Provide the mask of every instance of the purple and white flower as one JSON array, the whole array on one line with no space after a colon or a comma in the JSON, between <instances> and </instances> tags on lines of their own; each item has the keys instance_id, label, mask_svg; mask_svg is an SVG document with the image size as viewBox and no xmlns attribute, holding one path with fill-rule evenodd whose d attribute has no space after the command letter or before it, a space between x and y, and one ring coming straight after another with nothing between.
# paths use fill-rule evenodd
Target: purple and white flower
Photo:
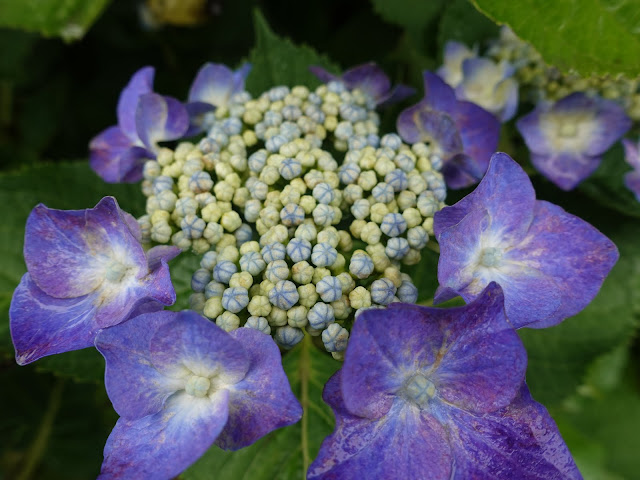
<instances>
[{"instance_id":1,"label":"purple and white flower","mask_svg":"<svg viewBox=\"0 0 640 480\"><path fill-rule=\"evenodd\" d=\"M546 177L563 190L571 190L595 171L600 163L602 155L627 132L632 123L622 107L614 101L595 97L590 97L578 91L552 104L542 103L532 112L517 121L517 127L524 139L531 153L531 160L534 166Z\"/></svg>"},{"instance_id":2,"label":"purple and white flower","mask_svg":"<svg viewBox=\"0 0 640 480\"><path fill-rule=\"evenodd\" d=\"M502 291L494 282L471 304L459 308L439 309L397 303L384 310L375 309L362 312L354 324L346 350L343 368L331 378L325 387L323 398L333 408L336 419L336 430L323 442L318 456L309 469L308 479L373 479L404 478L432 480L465 480L473 478L511 479L581 479L580 474L552 418L543 406L533 400L525 383L526 352L517 334L505 315Z\"/></svg>"},{"instance_id":3,"label":"purple and white flower","mask_svg":"<svg viewBox=\"0 0 640 480\"><path fill-rule=\"evenodd\" d=\"M105 386L115 409L120 416L105 446L103 463L99 479L134 478L172 479L192 464L214 444L226 450L235 450L248 446L275 429L295 423L301 418L302 409L292 392L282 367L279 349L269 336L253 328L241 328L228 333L194 312L176 312L165 311L141 315L123 324L101 331L96 339L96 347L106 359Z\"/></svg>"},{"instance_id":4,"label":"purple and white flower","mask_svg":"<svg viewBox=\"0 0 640 480\"><path fill-rule=\"evenodd\" d=\"M26 224L24 255L28 271L23 277L13 296L9 312L11 334L16 351L16 362L23 365L45 356L92 346L97 332L101 329L118 324L137 314L158 309L175 302L176 296L170 277L167 262L181 251L175 247L157 246L145 253L141 244L140 227L132 216L121 210L113 197L105 197L92 209L62 211L39 205L31 213Z\"/></svg>"},{"instance_id":5,"label":"purple and white flower","mask_svg":"<svg viewBox=\"0 0 640 480\"><path fill-rule=\"evenodd\" d=\"M637 200L640 201L640 142L635 143L627 139L622 140L625 152L625 161L634 169L631 171L626 173L624 177L624 185L635 195Z\"/></svg>"},{"instance_id":6,"label":"purple and white flower","mask_svg":"<svg viewBox=\"0 0 640 480\"><path fill-rule=\"evenodd\" d=\"M153 93L153 80L155 71L153 67L144 67L135 73L120 95L117 110L118 124L108 128L92 139L90 143L90 167L108 183L134 183L141 180L144 162L149 159L155 159L159 146L159 142L179 139L186 134L189 124L189 116L184 105L174 98Z\"/></svg>"},{"instance_id":7,"label":"purple and white flower","mask_svg":"<svg viewBox=\"0 0 640 480\"><path fill-rule=\"evenodd\" d=\"M434 215L434 231L440 246L438 270L439 287L434 302L441 302L459 295L467 302L475 300L488 284L496 281L504 292L506 315L515 327L543 328L554 325L579 312L594 298L619 255L616 247L609 239L588 223L545 201L536 200L534 191L528 176L517 163L504 153L496 153L492 158L487 174L474 191L452 206L443 209Z\"/></svg>"},{"instance_id":8,"label":"purple and white flower","mask_svg":"<svg viewBox=\"0 0 640 480\"><path fill-rule=\"evenodd\" d=\"M462 43L454 41L447 41L444 48L443 64L436 72L447 84L454 88L461 84L464 78L463 69L463 62L468 59L477 58L477 49L471 49Z\"/></svg>"},{"instance_id":9,"label":"purple and white flower","mask_svg":"<svg viewBox=\"0 0 640 480\"><path fill-rule=\"evenodd\" d=\"M321 81L325 83L334 82L341 82L349 90L358 89L367 94L372 98L375 106L387 106L401 101L415 93L413 88L400 84L392 88L390 80L383 70L373 62L369 62L364 64L358 65L347 70L340 76L332 74L320 66L313 66L309 67L310 71Z\"/></svg>"}]
</instances>

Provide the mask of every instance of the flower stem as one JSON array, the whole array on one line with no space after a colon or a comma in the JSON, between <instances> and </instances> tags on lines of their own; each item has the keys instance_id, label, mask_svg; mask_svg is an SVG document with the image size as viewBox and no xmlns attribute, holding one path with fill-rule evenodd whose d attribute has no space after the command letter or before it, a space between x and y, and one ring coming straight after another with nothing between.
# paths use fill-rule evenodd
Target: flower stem
<instances>
[{"instance_id":1,"label":"flower stem","mask_svg":"<svg viewBox=\"0 0 640 480\"><path fill-rule=\"evenodd\" d=\"M61 403L64 381L62 380L57 380L51 392L47 408L35 438L28 451L26 462L20 473L17 477L17 480L26 480L30 479L33 473L37 468L46 449L51 433L54 421L60 407Z\"/></svg>"}]
</instances>

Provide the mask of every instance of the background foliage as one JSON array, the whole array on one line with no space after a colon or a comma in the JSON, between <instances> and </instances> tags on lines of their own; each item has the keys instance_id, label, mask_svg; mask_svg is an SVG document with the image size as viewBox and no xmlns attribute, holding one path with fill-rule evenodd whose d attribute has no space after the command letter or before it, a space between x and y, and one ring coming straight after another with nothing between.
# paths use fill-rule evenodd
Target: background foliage
<instances>
[{"instance_id":1,"label":"background foliage","mask_svg":"<svg viewBox=\"0 0 640 480\"><path fill-rule=\"evenodd\" d=\"M335 72L374 59L398 82L410 83L421 93L421 71L439 66L443 44L451 38L482 47L499 32L495 22L507 24L541 51L547 62L585 73L638 74L640 6L636 0L566 0L514 2L510 0L357 0L311 0L304 2L241 0L150 2L151 6L183 5L182 10L156 11L161 23L152 27L138 15L142 3L125 0L86 2L78 0L0 1L0 40L0 205L4 208L0 225L0 386L0 479L86 479L98 474L103 443L116 419L102 385L103 359L92 349L46 358L24 368L14 365L7 313L12 293L25 269L21 254L25 217L38 202L64 209L92 207L103 195L114 195L129 212L140 215L144 204L137 186L106 185L86 166L88 140L114 122L117 96L133 72L145 64L157 67L156 90L183 99L198 68L207 60L236 66L247 59L255 65L246 85L254 94L278 83L316 85L305 66L318 63ZM590 221L616 242L622 256L596 299L586 310L553 329L521 331L529 356L527 379L535 398L550 408L586 479L633 480L639 471L640 417L639 347L636 333L640 311L640 206L622 186L621 175L628 170L619 147L611 151L596 174L577 191L564 194L540 177L533 178L539 198L549 200ZM333 425L331 410L319 400L322 386L338 365L305 342L284 357L285 370L306 411L303 423L272 434L248 449L232 454L213 448L180 478L205 480L213 471L223 478L299 478ZM412 270L419 283L421 301L429 301L436 286L437 255L426 251L423 262ZM172 272L180 298L176 308L186 308L189 272L198 259L185 255L173 261ZM527 168L528 155L520 139L507 128L502 146ZM384 130L391 131L400 106L383 113ZM449 198L451 204L465 191Z\"/></svg>"}]
</instances>

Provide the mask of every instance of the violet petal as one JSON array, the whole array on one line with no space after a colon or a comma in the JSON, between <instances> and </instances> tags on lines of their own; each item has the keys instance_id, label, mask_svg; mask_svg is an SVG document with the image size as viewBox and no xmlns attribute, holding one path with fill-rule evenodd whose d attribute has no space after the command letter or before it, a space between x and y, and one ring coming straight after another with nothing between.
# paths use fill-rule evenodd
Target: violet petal
<instances>
[{"instance_id":1,"label":"violet petal","mask_svg":"<svg viewBox=\"0 0 640 480\"><path fill-rule=\"evenodd\" d=\"M117 109L118 124L125 135L129 138L132 143L136 143L138 139L138 135L136 127L136 111L139 97L153 91L153 85L155 70L153 67L143 67L134 74L127 85L120 94Z\"/></svg>"},{"instance_id":2,"label":"violet petal","mask_svg":"<svg viewBox=\"0 0 640 480\"><path fill-rule=\"evenodd\" d=\"M138 134L141 140L148 149L155 151L158 149L158 142L174 140L181 138L185 133L189 126L189 116L185 107L182 103L172 97L164 96L153 93L148 93L140 97L138 103L138 107L136 111L136 126Z\"/></svg>"}]
</instances>

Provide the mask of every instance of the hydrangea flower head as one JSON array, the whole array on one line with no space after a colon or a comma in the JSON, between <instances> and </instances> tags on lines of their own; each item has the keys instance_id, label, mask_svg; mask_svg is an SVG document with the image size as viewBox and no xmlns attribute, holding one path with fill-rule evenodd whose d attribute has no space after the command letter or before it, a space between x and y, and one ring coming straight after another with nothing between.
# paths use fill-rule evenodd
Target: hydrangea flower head
<instances>
[{"instance_id":1,"label":"hydrangea flower head","mask_svg":"<svg viewBox=\"0 0 640 480\"><path fill-rule=\"evenodd\" d=\"M140 229L134 218L121 210L113 197L106 197L93 209L62 211L39 205L31 212L26 225L24 255L28 270L14 293L9 313L11 332L18 364L27 364L44 356L92 346L97 330L119 324L137 313L173 304L177 296L171 283L167 262L181 252L176 247L158 246L145 253L140 242Z\"/></svg>"},{"instance_id":2,"label":"hydrangea flower head","mask_svg":"<svg viewBox=\"0 0 640 480\"><path fill-rule=\"evenodd\" d=\"M500 127L500 123L496 117L479 106L471 102L458 100L453 89L438 76L430 72L424 72L425 96L421 102L404 110L399 116L397 122L398 133L408 143L424 142L429 145L432 156L438 157L443 163L442 171L448 186L452 188L461 188L477 183L486 171L491 154L497 147Z\"/></svg>"},{"instance_id":3,"label":"hydrangea flower head","mask_svg":"<svg viewBox=\"0 0 640 480\"><path fill-rule=\"evenodd\" d=\"M580 474L552 419L544 407L533 400L524 381L527 360L525 349L505 314L501 289L494 282L472 303L463 307L439 309L396 303L385 310L376 309L362 312L354 324L343 367L325 386L323 398L332 408L336 417L336 430L323 442L318 456L309 469L308 479L404 478L432 480L483 478L502 479L580 479Z\"/></svg>"},{"instance_id":4,"label":"hydrangea flower head","mask_svg":"<svg viewBox=\"0 0 640 480\"><path fill-rule=\"evenodd\" d=\"M434 299L438 302L460 295L468 302L476 299L490 282L495 281L503 288L507 315L515 327L543 328L556 324L580 311L594 298L608 273L618 259L618 250L611 241L588 223L545 201L536 200L534 191L526 172L506 154L496 153L492 158L487 174L475 190L456 204L435 214L434 228L441 252L438 267L439 288Z\"/></svg>"},{"instance_id":5,"label":"hydrangea flower head","mask_svg":"<svg viewBox=\"0 0 640 480\"><path fill-rule=\"evenodd\" d=\"M224 449L235 450L249 445L273 430L297 422L302 414L302 408L291 391L281 364L279 349L270 337L254 329L242 328L228 334L211 322L191 311L176 312L165 311L140 315L121 325L101 331L96 339L96 346L106 359L105 386L115 409L120 416L106 444L100 479L133 478L172 479L196 461L213 443Z\"/></svg>"},{"instance_id":6,"label":"hydrangea flower head","mask_svg":"<svg viewBox=\"0 0 640 480\"><path fill-rule=\"evenodd\" d=\"M338 76L330 73L320 66L311 66L310 71L320 80L325 83L334 82L342 82L348 90L358 89L367 94L372 98L376 106L384 106L399 102L410 96L415 92L413 88L403 85L398 85L392 88L389 78L380 67L373 62L369 62L351 68L345 71L342 75Z\"/></svg>"},{"instance_id":7,"label":"hydrangea flower head","mask_svg":"<svg viewBox=\"0 0 640 480\"><path fill-rule=\"evenodd\" d=\"M158 142L173 140L183 137L187 131L189 123L189 116L184 105L174 98L153 93L154 67L144 67L135 73L120 95L117 109L118 125L107 128L90 141L90 167L105 181L111 183L127 182L134 183L143 179L142 171L145 159L155 159L159 148Z\"/></svg>"},{"instance_id":8,"label":"hydrangea flower head","mask_svg":"<svg viewBox=\"0 0 640 480\"><path fill-rule=\"evenodd\" d=\"M563 190L571 190L596 170L600 163L602 154L624 135L631 126L631 121L619 104L611 100L588 96L583 93L573 93L551 104L543 102L532 112L517 121L517 127L524 139L531 153L531 160L534 166L546 177Z\"/></svg>"},{"instance_id":9,"label":"hydrangea flower head","mask_svg":"<svg viewBox=\"0 0 640 480\"><path fill-rule=\"evenodd\" d=\"M624 185L635 195L637 200L640 201L640 145L627 139L622 140L625 152L625 161L634 169L624 175Z\"/></svg>"}]
</instances>

